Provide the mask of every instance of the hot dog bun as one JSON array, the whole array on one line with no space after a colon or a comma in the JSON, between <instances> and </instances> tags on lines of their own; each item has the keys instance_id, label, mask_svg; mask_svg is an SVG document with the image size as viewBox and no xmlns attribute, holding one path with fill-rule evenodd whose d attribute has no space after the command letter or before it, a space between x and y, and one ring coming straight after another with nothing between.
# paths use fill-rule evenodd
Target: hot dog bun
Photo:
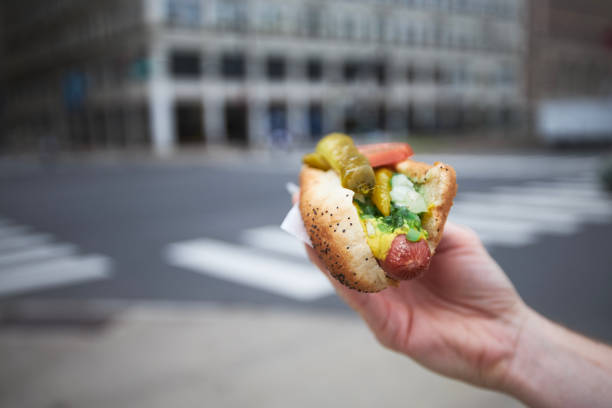
<instances>
[{"instance_id":1,"label":"hot dog bun","mask_svg":"<svg viewBox=\"0 0 612 408\"><path fill-rule=\"evenodd\" d=\"M396 281L388 277L375 258L366 240L366 236L353 203L353 191L343 188L337 174L333 170L325 171L303 166L300 176L301 191L299 205L304 224L316 252L334 278L349 288L364 292L378 292L391 285L397 285ZM432 166L423 163L407 160L396 165L396 171L405 174L415 182L423 184L423 194L430 210L423 220L423 226L428 233L428 245L432 254L441 238L444 226L457 189L455 171L448 165L437 163Z\"/></svg>"}]
</instances>

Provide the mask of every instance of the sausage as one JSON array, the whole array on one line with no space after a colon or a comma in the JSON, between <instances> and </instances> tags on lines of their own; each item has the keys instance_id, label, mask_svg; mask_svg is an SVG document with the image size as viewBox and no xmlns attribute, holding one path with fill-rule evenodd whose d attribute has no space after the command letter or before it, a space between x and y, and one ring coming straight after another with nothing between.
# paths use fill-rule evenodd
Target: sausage
<instances>
[{"instance_id":1,"label":"sausage","mask_svg":"<svg viewBox=\"0 0 612 408\"><path fill-rule=\"evenodd\" d=\"M431 257L431 253L428 245L425 239L415 242L411 242L407 240L405 235L401 234L394 238L389 251L385 259L381 262L381 266L387 275L392 278L398 280L407 280L416 278L429 267Z\"/></svg>"}]
</instances>

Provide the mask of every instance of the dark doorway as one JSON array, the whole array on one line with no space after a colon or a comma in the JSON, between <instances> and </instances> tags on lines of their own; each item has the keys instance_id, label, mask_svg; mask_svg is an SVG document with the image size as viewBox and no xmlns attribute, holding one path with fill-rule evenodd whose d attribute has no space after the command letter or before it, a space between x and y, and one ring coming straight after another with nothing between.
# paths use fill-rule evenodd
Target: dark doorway
<instances>
[{"instance_id":1,"label":"dark doorway","mask_svg":"<svg viewBox=\"0 0 612 408\"><path fill-rule=\"evenodd\" d=\"M177 136L179 144L197 144L205 142L203 122L203 113L202 104L178 104L175 109L176 126Z\"/></svg>"},{"instance_id":2,"label":"dark doorway","mask_svg":"<svg viewBox=\"0 0 612 408\"><path fill-rule=\"evenodd\" d=\"M323 111L322 104L314 103L309 106L309 130L312 141L321 137L323 133Z\"/></svg>"},{"instance_id":3,"label":"dark doorway","mask_svg":"<svg viewBox=\"0 0 612 408\"><path fill-rule=\"evenodd\" d=\"M225 122L227 138L230 143L238 145L246 145L248 142L248 110L246 104L242 103L226 104L225 111Z\"/></svg>"},{"instance_id":4,"label":"dark doorway","mask_svg":"<svg viewBox=\"0 0 612 408\"><path fill-rule=\"evenodd\" d=\"M285 148L289 146L291 142L289 133L287 130L287 110L285 105L281 103L272 103L269 108L269 117L270 133L272 144L276 147Z\"/></svg>"}]
</instances>

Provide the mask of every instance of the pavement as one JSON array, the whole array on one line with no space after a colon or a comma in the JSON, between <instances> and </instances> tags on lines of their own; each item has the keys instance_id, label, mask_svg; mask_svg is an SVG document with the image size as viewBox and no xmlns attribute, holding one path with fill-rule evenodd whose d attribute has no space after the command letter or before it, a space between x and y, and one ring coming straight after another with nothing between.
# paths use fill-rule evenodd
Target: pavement
<instances>
[{"instance_id":1,"label":"pavement","mask_svg":"<svg viewBox=\"0 0 612 408\"><path fill-rule=\"evenodd\" d=\"M333 293L327 281L306 261L302 246L277 228L290 206L285 184L296 180L301 152L206 151L201 154L192 152L161 160L139 154L68 158L41 164L30 159L0 160L0 362L0 406L40 407L211 406L411 405L433 407L458 407L518 406L511 399L431 374L408 359L380 348L361 322ZM445 154L418 157L425 161L443 160L455 166L459 175L459 193L450 219L474 227L528 304L545 315L569 327L608 342L612 341L612 310L609 237L612 232L612 198L597 184L598 155L532 153L495 155Z\"/></svg>"},{"instance_id":2,"label":"pavement","mask_svg":"<svg viewBox=\"0 0 612 408\"><path fill-rule=\"evenodd\" d=\"M114 407L150 408L175 406L180 407L313 407L317 406L362 407L380 406L389 407L518 407L522 405L506 396L483 390L433 374L406 358L380 347L362 322L354 316L280 310L276 308L249 307L165 305L156 304L127 307L92 325L56 326L49 320L41 327L42 321L27 323L23 310L20 322L3 327L0 333L0 406L25 408ZM35 313L36 306L30 305L29 311L40 318L40 313Z\"/></svg>"}]
</instances>

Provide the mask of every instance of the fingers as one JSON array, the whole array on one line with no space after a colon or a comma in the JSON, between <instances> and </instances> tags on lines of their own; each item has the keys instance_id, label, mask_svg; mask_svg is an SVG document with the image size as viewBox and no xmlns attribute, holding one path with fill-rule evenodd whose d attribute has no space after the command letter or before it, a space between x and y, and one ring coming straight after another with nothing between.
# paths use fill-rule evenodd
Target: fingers
<instances>
[{"instance_id":1,"label":"fingers","mask_svg":"<svg viewBox=\"0 0 612 408\"><path fill-rule=\"evenodd\" d=\"M477 234L472 230L466 227L447 221L445 225L443 235L436 251L438 253L461 247L482 247L482 244Z\"/></svg>"}]
</instances>

